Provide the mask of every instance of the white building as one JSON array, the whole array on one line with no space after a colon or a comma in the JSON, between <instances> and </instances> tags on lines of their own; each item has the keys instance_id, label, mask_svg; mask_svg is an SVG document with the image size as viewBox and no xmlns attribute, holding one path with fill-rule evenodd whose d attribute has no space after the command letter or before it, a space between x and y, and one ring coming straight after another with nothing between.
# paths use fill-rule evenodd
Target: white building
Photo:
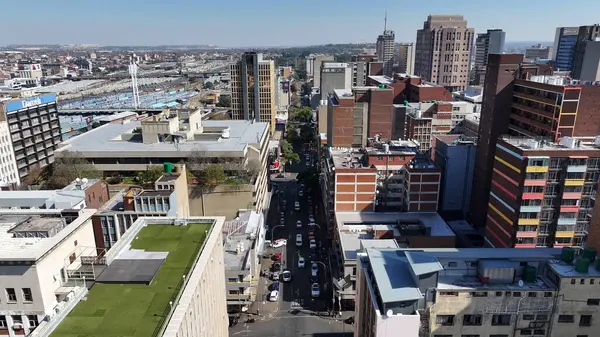
<instances>
[{"instance_id":1,"label":"white building","mask_svg":"<svg viewBox=\"0 0 600 337\"><path fill-rule=\"evenodd\" d=\"M11 136L7 121L1 121L0 124L0 190L8 188L15 185L19 185L20 181L12 143Z\"/></svg>"}]
</instances>

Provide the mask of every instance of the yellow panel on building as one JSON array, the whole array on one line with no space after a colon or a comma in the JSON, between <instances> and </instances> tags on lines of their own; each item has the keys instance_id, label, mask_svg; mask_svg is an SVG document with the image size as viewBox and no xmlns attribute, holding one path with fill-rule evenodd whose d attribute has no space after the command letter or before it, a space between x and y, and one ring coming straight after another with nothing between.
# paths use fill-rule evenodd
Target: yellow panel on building
<instances>
[{"instance_id":1,"label":"yellow panel on building","mask_svg":"<svg viewBox=\"0 0 600 337\"><path fill-rule=\"evenodd\" d=\"M526 172L539 173L543 173L548 172L548 166L527 166L526 168Z\"/></svg>"},{"instance_id":2,"label":"yellow panel on building","mask_svg":"<svg viewBox=\"0 0 600 337\"><path fill-rule=\"evenodd\" d=\"M574 236L574 232L558 232L557 230L556 235L556 237L559 238L573 238Z\"/></svg>"},{"instance_id":3,"label":"yellow panel on building","mask_svg":"<svg viewBox=\"0 0 600 337\"><path fill-rule=\"evenodd\" d=\"M583 186L584 184L584 180L582 179L568 179L566 180L565 181L565 186Z\"/></svg>"},{"instance_id":4,"label":"yellow panel on building","mask_svg":"<svg viewBox=\"0 0 600 337\"><path fill-rule=\"evenodd\" d=\"M518 219L518 225L539 225L540 223L540 219Z\"/></svg>"}]
</instances>

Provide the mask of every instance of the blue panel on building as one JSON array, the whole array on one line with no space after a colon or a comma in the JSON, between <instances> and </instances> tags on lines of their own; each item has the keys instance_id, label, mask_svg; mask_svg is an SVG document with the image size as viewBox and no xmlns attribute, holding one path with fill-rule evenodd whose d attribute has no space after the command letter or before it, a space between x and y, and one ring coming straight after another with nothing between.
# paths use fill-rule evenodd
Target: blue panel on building
<instances>
[{"instance_id":1,"label":"blue panel on building","mask_svg":"<svg viewBox=\"0 0 600 337\"><path fill-rule=\"evenodd\" d=\"M56 101L56 94L49 94L51 95L38 96L16 101L12 101L6 104L6 112L13 112L22 109L34 106L48 103L52 103Z\"/></svg>"}]
</instances>

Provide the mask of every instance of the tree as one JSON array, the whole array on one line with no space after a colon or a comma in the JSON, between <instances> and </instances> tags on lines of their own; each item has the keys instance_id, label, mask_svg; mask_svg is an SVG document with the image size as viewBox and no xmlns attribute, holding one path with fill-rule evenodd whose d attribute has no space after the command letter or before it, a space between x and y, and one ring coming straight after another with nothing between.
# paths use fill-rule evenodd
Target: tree
<instances>
[{"instance_id":1,"label":"tree","mask_svg":"<svg viewBox=\"0 0 600 337\"><path fill-rule=\"evenodd\" d=\"M23 178L21 182L25 185L27 186L34 185L39 185L43 183L44 179L44 171L39 165L35 165L32 169L30 169L28 175Z\"/></svg>"},{"instance_id":2,"label":"tree","mask_svg":"<svg viewBox=\"0 0 600 337\"><path fill-rule=\"evenodd\" d=\"M290 87L290 91L293 93L297 93L298 91L298 86L295 81L294 83L292 83Z\"/></svg>"},{"instance_id":3,"label":"tree","mask_svg":"<svg viewBox=\"0 0 600 337\"><path fill-rule=\"evenodd\" d=\"M281 164L285 171L285 165L288 163L295 162L293 161L299 162L300 160L298 154L294 152L291 144L286 140L284 140L280 141L281 154L280 158Z\"/></svg>"},{"instance_id":4,"label":"tree","mask_svg":"<svg viewBox=\"0 0 600 337\"><path fill-rule=\"evenodd\" d=\"M102 174L95 166L88 161L78 152L63 151L62 156L56 158L51 168L51 172L48 181L48 185L52 188L62 188L68 185L77 178L101 178Z\"/></svg>"},{"instance_id":5,"label":"tree","mask_svg":"<svg viewBox=\"0 0 600 337\"><path fill-rule=\"evenodd\" d=\"M302 107L300 108L294 108L292 109L293 113L293 119L300 122L308 122L312 120L313 114L312 108L308 107Z\"/></svg>"},{"instance_id":6,"label":"tree","mask_svg":"<svg viewBox=\"0 0 600 337\"><path fill-rule=\"evenodd\" d=\"M231 97L228 95L221 95L220 94L218 104L217 102L216 106L221 107L231 107Z\"/></svg>"},{"instance_id":7,"label":"tree","mask_svg":"<svg viewBox=\"0 0 600 337\"><path fill-rule=\"evenodd\" d=\"M138 173L138 179L141 184L152 184L157 180L163 175L163 167L159 165L153 165L151 166L150 166L144 171Z\"/></svg>"},{"instance_id":8,"label":"tree","mask_svg":"<svg viewBox=\"0 0 600 337\"><path fill-rule=\"evenodd\" d=\"M208 81L204 83L204 89L212 90L214 87L214 86L213 82L209 81Z\"/></svg>"},{"instance_id":9,"label":"tree","mask_svg":"<svg viewBox=\"0 0 600 337\"><path fill-rule=\"evenodd\" d=\"M227 179L227 175L221 166L215 164L211 164L206 166L202 171L200 177L200 184L207 186L213 186L217 185Z\"/></svg>"},{"instance_id":10,"label":"tree","mask_svg":"<svg viewBox=\"0 0 600 337\"><path fill-rule=\"evenodd\" d=\"M311 94L312 90L310 83L306 82L304 83L303 83L301 88L302 94L307 95Z\"/></svg>"}]
</instances>

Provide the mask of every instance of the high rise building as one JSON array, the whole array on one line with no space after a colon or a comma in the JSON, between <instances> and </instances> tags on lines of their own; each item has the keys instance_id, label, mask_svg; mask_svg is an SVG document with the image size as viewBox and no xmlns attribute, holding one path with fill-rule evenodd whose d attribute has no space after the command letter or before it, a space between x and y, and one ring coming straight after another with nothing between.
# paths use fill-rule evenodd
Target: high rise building
<instances>
[{"instance_id":1,"label":"high rise building","mask_svg":"<svg viewBox=\"0 0 600 337\"><path fill-rule=\"evenodd\" d=\"M376 50L377 60L384 63L383 73L387 76L392 76L393 72L394 57L395 45L395 35L393 30L387 30L387 14L386 14L383 34L379 35L377 39Z\"/></svg>"},{"instance_id":2,"label":"high rise building","mask_svg":"<svg viewBox=\"0 0 600 337\"><path fill-rule=\"evenodd\" d=\"M462 15L429 15L423 26L423 29L418 30L417 35L415 58L415 75L423 77L427 81L445 86L451 91L463 90L469 82L470 59L474 37L474 28L467 28L467 22Z\"/></svg>"},{"instance_id":3,"label":"high rise building","mask_svg":"<svg viewBox=\"0 0 600 337\"><path fill-rule=\"evenodd\" d=\"M588 43L593 42L600 38L600 24L588 26L583 26L579 27L578 35L573 58L573 66L571 76L576 79L579 79L582 73L583 64L586 52L586 48Z\"/></svg>"},{"instance_id":4,"label":"high rise building","mask_svg":"<svg viewBox=\"0 0 600 337\"><path fill-rule=\"evenodd\" d=\"M550 59L552 56L552 47L548 46L543 46L542 44L538 44L526 49L525 54L525 59L529 60L544 59Z\"/></svg>"},{"instance_id":5,"label":"high rise building","mask_svg":"<svg viewBox=\"0 0 600 337\"><path fill-rule=\"evenodd\" d=\"M504 49L505 39L506 33L501 29L488 29L486 33L477 34L476 42L475 59L475 67L483 66L487 65L488 55L491 54L500 54Z\"/></svg>"},{"instance_id":6,"label":"high rise building","mask_svg":"<svg viewBox=\"0 0 600 337\"><path fill-rule=\"evenodd\" d=\"M322 97L326 97L330 94L332 94L334 89L350 89L352 85L353 75L352 71L353 69L349 63L344 63L328 61L322 63L320 71L321 75L320 80L321 80L320 87Z\"/></svg>"},{"instance_id":7,"label":"high rise building","mask_svg":"<svg viewBox=\"0 0 600 337\"><path fill-rule=\"evenodd\" d=\"M555 53L554 57L556 70L563 71L570 71L572 70L575 47L577 43L577 38L579 31L579 27L557 27L554 43L554 48Z\"/></svg>"},{"instance_id":8,"label":"high rise building","mask_svg":"<svg viewBox=\"0 0 600 337\"><path fill-rule=\"evenodd\" d=\"M275 97L276 73L275 65L273 60L264 60L261 53L247 52L242 55L242 59L238 63L231 65L232 118L235 120L252 120L258 122L266 122L270 124L271 133L274 131L276 123L276 108L277 106Z\"/></svg>"},{"instance_id":9,"label":"high rise building","mask_svg":"<svg viewBox=\"0 0 600 337\"><path fill-rule=\"evenodd\" d=\"M414 62L413 57L413 43L400 43L398 49L398 67L397 69L399 73L408 74L413 74L413 66Z\"/></svg>"},{"instance_id":10,"label":"high rise building","mask_svg":"<svg viewBox=\"0 0 600 337\"><path fill-rule=\"evenodd\" d=\"M589 41L586 45L585 53L582 64L580 75L578 79L585 81L600 81L600 41Z\"/></svg>"},{"instance_id":11,"label":"high rise building","mask_svg":"<svg viewBox=\"0 0 600 337\"><path fill-rule=\"evenodd\" d=\"M320 87L321 82L320 77L321 79L321 72L320 74L322 63L325 62L329 61L333 61L335 60L333 56L329 55L316 55L312 61L312 65L311 69L313 70L313 87L318 88Z\"/></svg>"}]
</instances>

